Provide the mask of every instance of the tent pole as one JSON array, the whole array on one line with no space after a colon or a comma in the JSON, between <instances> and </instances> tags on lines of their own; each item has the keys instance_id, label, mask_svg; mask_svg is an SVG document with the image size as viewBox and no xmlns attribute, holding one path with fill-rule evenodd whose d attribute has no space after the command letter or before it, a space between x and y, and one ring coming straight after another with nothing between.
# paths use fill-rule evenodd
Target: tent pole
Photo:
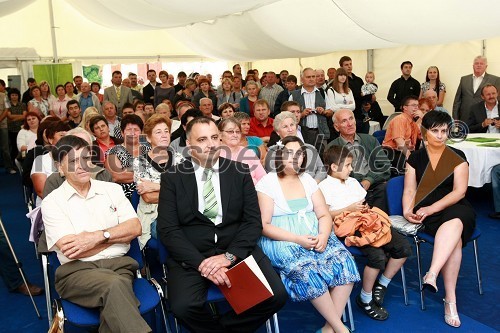
<instances>
[{"instance_id":1,"label":"tent pole","mask_svg":"<svg viewBox=\"0 0 500 333\"><path fill-rule=\"evenodd\" d=\"M482 46L481 44L482 47L481 48L481 54L484 58L486 55L486 40L483 39L481 42Z\"/></svg>"},{"instance_id":2,"label":"tent pole","mask_svg":"<svg viewBox=\"0 0 500 333\"><path fill-rule=\"evenodd\" d=\"M53 51L54 63L58 63L59 61L57 50L57 46L56 39L54 19L53 10L52 0L48 0L49 10L50 19L51 31L51 35L52 45Z\"/></svg>"},{"instance_id":3,"label":"tent pole","mask_svg":"<svg viewBox=\"0 0 500 333\"><path fill-rule=\"evenodd\" d=\"M368 49L367 52L367 71L374 71L374 49Z\"/></svg>"}]
</instances>

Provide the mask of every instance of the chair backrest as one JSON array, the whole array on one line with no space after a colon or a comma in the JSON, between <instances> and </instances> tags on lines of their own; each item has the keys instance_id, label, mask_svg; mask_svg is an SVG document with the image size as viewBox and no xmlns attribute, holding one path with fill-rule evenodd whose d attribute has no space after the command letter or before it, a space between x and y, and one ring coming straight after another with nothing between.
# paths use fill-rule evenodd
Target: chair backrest
<instances>
[{"instance_id":1,"label":"chair backrest","mask_svg":"<svg viewBox=\"0 0 500 333\"><path fill-rule=\"evenodd\" d=\"M132 192L132 195L130 200L135 211L137 212L138 205L140 200L140 196L137 191L138 190L136 190Z\"/></svg>"},{"instance_id":2,"label":"chair backrest","mask_svg":"<svg viewBox=\"0 0 500 333\"><path fill-rule=\"evenodd\" d=\"M134 259L138 262L140 270L144 265L142 253L140 249L139 243L137 238L134 238L130 243L130 248L126 255L127 255Z\"/></svg>"},{"instance_id":3,"label":"chair backrest","mask_svg":"<svg viewBox=\"0 0 500 333\"><path fill-rule=\"evenodd\" d=\"M393 178L392 178L387 182L386 189L386 193L387 201L388 205L389 215L403 215L402 203L402 199L404 187L404 176L398 176Z\"/></svg>"},{"instance_id":4,"label":"chair backrest","mask_svg":"<svg viewBox=\"0 0 500 333\"><path fill-rule=\"evenodd\" d=\"M382 130L386 130L390 122L395 117L402 113L403 112L395 112L389 116L385 122L382 128Z\"/></svg>"},{"instance_id":5,"label":"chair backrest","mask_svg":"<svg viewBox=\"0 0 500 333\"><path fill-rule=\"evenodd\" d=\"M378 140L379 144L383 144L382 143L385 137L386 131L387 130L378 130L380 131L375 131L373 134L374 137Z\"/></svg>"}]
</instances>

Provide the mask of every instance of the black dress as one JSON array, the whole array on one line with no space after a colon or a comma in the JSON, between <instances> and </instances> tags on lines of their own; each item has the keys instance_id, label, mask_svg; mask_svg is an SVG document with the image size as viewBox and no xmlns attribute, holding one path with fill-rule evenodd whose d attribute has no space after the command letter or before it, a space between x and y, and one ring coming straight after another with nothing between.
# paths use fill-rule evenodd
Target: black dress
<instances>
[{"instance_id":1,"label":"black dress","mask_svg":"<svg viewBox=\"0 0 500 333\"><path fill-rule=\"evenodd\" d=\"M453 171L455 167L464 162L467 162L465 154L460 150L447 146L442 155L437 165L435 171L431 166L426 149L420 149L411 154L407 161L409 165L413 167L416 173L417 189L415 200L415 207L413 211L415 213L419 208L429 206L438 201L448 194L453 190L454 175ZM469 240L475 227L475 220L476 214L471 204L464 198L453 205L448 207L441 211L426 217L423 222L424 228L424 232L434 236L439 228L443 223L455 218L459 218L463 222L462 242L464 247Z\"/></svg>"}]
</instances>

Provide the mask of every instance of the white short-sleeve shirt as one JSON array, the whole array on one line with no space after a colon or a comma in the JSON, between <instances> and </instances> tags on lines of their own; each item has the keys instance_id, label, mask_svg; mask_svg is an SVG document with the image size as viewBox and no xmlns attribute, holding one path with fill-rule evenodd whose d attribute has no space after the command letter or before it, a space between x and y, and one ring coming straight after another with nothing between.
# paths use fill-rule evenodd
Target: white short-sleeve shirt
<instances>
[{"instance_id":1,"label":"white short-sleeve shirt","mask_svg":"<svg viewBox=\"0 0 500 333\"><path fill-rule=\"evenodd\" d=\"M125 196L120 185L91 179L91 185L87 196L83 197L66 181L58 188L50 193L42 202L42 213L46 234L48 250L56 250L61 265L72 260L65 257L55 244L65 235L78 234L85 231L90 232L108 229L133 218L138 218L129 200ZM86 261L91 261L121 257L129 251L129 244L112 244L111 246L92 256L79 260Z\"/></svg>"},{"instance_id":2,"label":"white short-sleeve shirt","mask_svg":"<svg viewBox=\"0 0 500 333\"><path fill-rule=\"evenodd\" d=\"M355 178L349 177L343 184L339 179L329 176L321 182L318 185L324 196L330 211L342 209L365 198L367 192Z\"/></svg>"}]
</instances>

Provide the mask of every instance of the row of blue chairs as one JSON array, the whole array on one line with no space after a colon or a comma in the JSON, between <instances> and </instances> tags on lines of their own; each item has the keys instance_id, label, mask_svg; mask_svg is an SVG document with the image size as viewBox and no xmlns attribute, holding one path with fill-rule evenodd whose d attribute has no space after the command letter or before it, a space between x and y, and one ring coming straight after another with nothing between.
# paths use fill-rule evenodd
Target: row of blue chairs
<instances>
[{"instance_id":1,"label":"row of blue chairs","mask_svg":"<svg viewBox=\"0 0 500 333\"><path fill-rule=\"evenodd\" d=\"M166 267L166 262L168 255L166 248L157 239L150 239L146 247L158 253L158 257L163 271L162 283L160 284L148 274L148 279L143 278L137 271L137 278L134 282L134 291L141 303L140 312L144 315L155 313L154 322L156 324L156 315L160 314L162 318L162 324L166 332L171 332L167 317L168 311L168 296L166 292L166 285L168 274ZM44 265L44 277L46 277L46 289L50 291L51 297L46 300L54 299L51 304L53 309L63 316L65 322L81 327L94 327L99 325L99 311L95 309L87 309L60 298L49 283L49 274L55 272L59 264L55 253L48 253L41 258ZM403 194L404 180L403 175L389 180L387 187L388 206L390 215L403 215L401 199ZM420 244L424 243L433 244L434 238L422 232L412 236L416 249L418 268L421 305L423 311L425 308L424 295L421 278L422 274ZM217 310L215 304L225 300L224 296L214 284L208 289L207 301L216 315ZM479 267L477 239L481 236L480 231L476 228L471 240L473 242L479 293L483 294L480 270ZM141 268L148 265L144 261L144 253L139 250L138 240L133 240L128 254L138 262ZM269 319L266 323L267 333L279 332L279 326L277 314L273 314L273 325ZM404 267L401 267L401 274L405 304L408 305L408 299ZM355 329L350 300L349 300L347 308L351 330ZM346 247L355 256L364 256L357 247ZM139 197L136 191L132 197L132 204L137 208ZM174 318L176 332L180 332L180 326ZM344 321L346 321L346 313L344 312Z\"/></svg>"}]
</instances>

